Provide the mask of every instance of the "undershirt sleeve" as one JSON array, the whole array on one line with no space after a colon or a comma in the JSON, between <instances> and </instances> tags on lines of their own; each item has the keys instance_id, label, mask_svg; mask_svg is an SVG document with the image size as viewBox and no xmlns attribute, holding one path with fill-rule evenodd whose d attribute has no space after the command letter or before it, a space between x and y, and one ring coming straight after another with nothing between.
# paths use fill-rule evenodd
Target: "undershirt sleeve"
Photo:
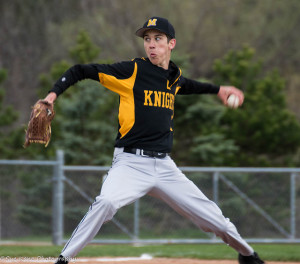
<instances>
[{"instance_id":1,"label":"undershirt sleeve","mask_svg":"<svg viewBox=\"0 0 300 264\"><path fill-rule=\"evenodd\" d=\"M91 79L99 82L99 73L105 73L116 77L117 78L123 79L127 78L132 75L134 67L134 63L130 61L126 62L122 62L113 64L78 64L73 66L66 71L56 82L53 87L49 92L55 92L58 97L61 94L71 86L80 81L86 79Z\"/></svg>"},{"instance_id":2,"label":"undershirt sleeve","mask_svg":"<svg viewBox=\"0 0 300 264\"><path fill-rule=\"evenodd\" d=\"M178 91L178 94L184 95L185 94L217 94L219 91L220 87L216 85L210 83L202 82L197 81L183 77L181 78L183 78L182 82L181 87Z\"/></svg>"}]
</instances>

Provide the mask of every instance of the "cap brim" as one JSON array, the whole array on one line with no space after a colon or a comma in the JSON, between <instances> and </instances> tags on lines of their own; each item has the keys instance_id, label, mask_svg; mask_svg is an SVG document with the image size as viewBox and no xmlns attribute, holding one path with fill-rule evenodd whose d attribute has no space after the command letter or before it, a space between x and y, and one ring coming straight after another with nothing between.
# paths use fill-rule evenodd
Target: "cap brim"
<instances>
[{"instance_id":1,"label":"cap brim","mask_svg":"<svg viewBox=\"0 0 300 264\"><path fill-rule=\"evenodd\" d=\"M167 35L168 37L168 34L160 29L153 27L149 28L141 28L137 30L135 34L137 34L135 35L143 38L146 31L152 30L156 30L161 32Z\"/></svg>"},{"instance_id":2,"label":"cap brim","mask_svg":"<svg viewBox=\"0 0 300 264\"><path fill-rule=\"evenodd\" d=\"M137 30L135 34L137 34L135 35L143 38L144 37L144 33L148 30L151 30L148 28L141 28Z\"/></svg>"}]
</instances>

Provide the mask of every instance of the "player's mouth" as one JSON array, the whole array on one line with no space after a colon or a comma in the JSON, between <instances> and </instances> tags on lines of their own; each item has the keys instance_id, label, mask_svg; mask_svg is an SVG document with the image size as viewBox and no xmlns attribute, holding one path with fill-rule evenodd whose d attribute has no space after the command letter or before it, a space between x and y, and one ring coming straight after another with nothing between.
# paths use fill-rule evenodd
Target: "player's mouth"
<instances>
[{"instance_id":1,"label":"player's mouth","mask_svg":"<svg viewBox=\"0 0 300 264\"><path fill-rule=\"evenodd\" d=\"M155 58L156 57L156 53L151 52L150 55L151 58Z\"/></svg>"}]
</instances>

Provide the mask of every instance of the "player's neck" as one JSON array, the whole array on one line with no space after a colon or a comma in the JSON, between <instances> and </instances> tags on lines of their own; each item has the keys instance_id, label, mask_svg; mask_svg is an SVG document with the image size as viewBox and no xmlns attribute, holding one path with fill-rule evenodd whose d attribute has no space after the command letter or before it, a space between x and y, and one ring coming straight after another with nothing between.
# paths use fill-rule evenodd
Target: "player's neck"
<instances>
[{"instance_id":1,"label":"player's neck","mask_svg":"<svg viewBox=\"0 0 300 264\"><path fill-rule=\"evenodd\" d=\"M153 64L164 69L164 70L168 70L169 68L170 61L170 57L168 57L168 58L164 60L159 63L155 64L152 62Z\"/></svg>"}]
</instances>

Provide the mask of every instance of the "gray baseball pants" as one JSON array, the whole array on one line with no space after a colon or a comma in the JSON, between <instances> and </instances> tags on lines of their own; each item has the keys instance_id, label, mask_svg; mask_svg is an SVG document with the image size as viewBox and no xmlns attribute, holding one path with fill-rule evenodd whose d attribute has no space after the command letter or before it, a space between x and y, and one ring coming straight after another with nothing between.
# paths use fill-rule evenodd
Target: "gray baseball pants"
<instances>
[{"instance_id":1,"label":"gray baseball pants","mask_svg":"<svg viewBox=\"0 0 300 264\"><path fill-rule=\"evenodd\" d=\"M160 198L176 211L189 219L201 229L207 232L213 232L218 236L227 244L243 255L248 256L254 252L251 246L246 241L242 239L236 228L228 219L224 217L218 206L207 198L197 187L194 183L187 178L177 167L173 160L168 156L161 159L142 156L123 152L123 148L115 148L114 156L111 168L104 182L99 196L97 196L94 202L90 207L87 213L74 231L71 237L65 246L61 254L65 257L74 257L91 241L101 228L102 224L112 219L118 209L133 202L138 199L147 194Z\"/></svg>"}]
</instances>

